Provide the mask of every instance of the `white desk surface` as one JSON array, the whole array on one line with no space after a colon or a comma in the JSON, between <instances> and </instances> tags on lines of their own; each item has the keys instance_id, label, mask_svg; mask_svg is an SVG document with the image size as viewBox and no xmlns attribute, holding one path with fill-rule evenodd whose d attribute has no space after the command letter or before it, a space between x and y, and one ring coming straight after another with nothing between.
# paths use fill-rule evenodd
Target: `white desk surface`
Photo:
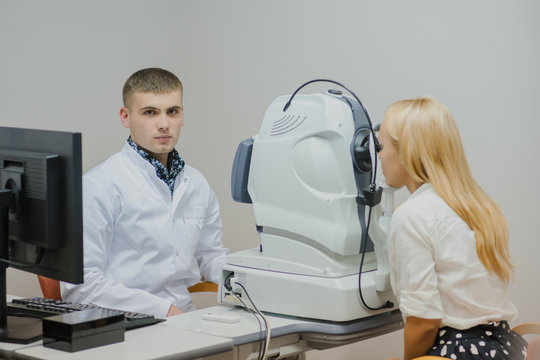
<instances>
[{"instance_id":1,"label":"white desk surface","mask_svg":"<svg viewBox=\"0 0 540 360\"><path fill-rule=\"evenodd\" d=\"M75 359L79 360L114 359L144 360L151 359L191 359L232 350L233 344L231 339L192 332L167 326L164 323L132 330L125 332L125 342L117 343L72 353L57 350L41 346L27 347L15 352L15 359L48 359L52 360Z\"/></svg>"},{"instance_id":2,"label":"white desk surface","mask_svg":"<svg viewBox=\"0 0 540 360\"><path fill-rule=\"evenodd\" d=\"M20 350L25 348L42 344L41 340L30 344L20 344L10 343L0 342L0 359L11 359L14 357L14 353L16 350Z\"/></svg>"},{"instance_id":3,"label":"white desk surface","mask_svg":"<svg viewBox=\"0 0 540 360\"><path fill-rule=\"evenodd\" d=\"M259 323L253 315L242 308L226 305L220 305L194 311L170 318L162 325L172 328L180 329L197 333L225 337L232 339L235 345L245 344L259 340L260 333ZM270 324L272 337L282 335L284 329L306 321L290 318L267 315L267 318ZM230 316L238 317L239 321L234 323L226 323L203 319L203 315L208 313L219 314ZM264 330L264 324L261 319L262 326Z\"/></svg>"},{"instance_id":4,"label":"white desk surface","mask_svg":"<svg viewBox=\"0 0 540 360\"><path fill-rule=\"evenodd\" d=\"M170 318L162 325L169 327L199 333L230 338L236 346L259 341L260 334L259 323L253 315L242 308L229 305L219 305L183 314L179 316ZM330 339L334 337L338 343L340 338L353 339L356 333L358 340L394 331L402 327L402 321L400 312L395 312L344 323L337 323L266 314L268 320L270 324L272 337L276 337L295 333L308 335L313 334L323 334L323 338ZM203 315L208 313L219 314L238 317L239 321L234 323L225 323L202 319Z\"/></svg>"},{"instance_id":5,"label":"white desk surface","mask_svg":"<svg viewBox=\"0 0 540 360\"><path fill-rule=\"evenodd\" d=\"M30 344L20 344L12 343L0 342L0 355L6 358L11 358L14 351L17 350L32 346L41 345L42 341L41 340ZM6 300L7 302L11 302L13 298L21 298L18 296L16 296L9 294L6 295Z\"/></svg>"},{"instance_id":6,"label":"white desk surface","mask_svg":"<svg viewBox=\"0 0 540 360\"><path fill-rule=\"evenodd\" d=\"M161 359L190 359L218 354L223 354L224 359L237 346L258 342L260 338L259 323L252 314L241 308L228 305L219 305L168 318L166 322L125 332L125 342L117 343L71 353L40 346L42 341L27 345L0 343L0 355L4 354L7 358L26 360L44 359L49 360L90 360L101 359L138 360ZM317 321L274 315L266 315L271 327L272 338L292 335L305 337L313 348L326 348L327 344L333 347L396 330L402 325L399 312L343 324ZM226 323L203 319L203 315L208 313L219 314L237 317L238 321L233 323Z\"/></svg>"}]
</instances>

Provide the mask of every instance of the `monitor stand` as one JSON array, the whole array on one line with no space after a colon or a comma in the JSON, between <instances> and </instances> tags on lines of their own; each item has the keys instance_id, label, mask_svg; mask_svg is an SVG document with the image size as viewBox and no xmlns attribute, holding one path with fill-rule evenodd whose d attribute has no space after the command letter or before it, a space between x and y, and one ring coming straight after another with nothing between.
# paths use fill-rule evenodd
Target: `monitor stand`
<instances>
[{"instance_id":1,"label":"monitor stand","mask_svg":"<svg viewBox=\"0 0 540 360\"><path fill-rule=\"evenodd\" d=\"M4 342L26 344L42 339L42 324L41 319L24 317L10 316L7 315L6 272L8 267L7 263L0 261L0 342ZM9 209L13 199L13 193L9 190L0 190L0 259L8 259L9 255L9 237L8 233L9 219Z\"/></svg>"}]
</instances>

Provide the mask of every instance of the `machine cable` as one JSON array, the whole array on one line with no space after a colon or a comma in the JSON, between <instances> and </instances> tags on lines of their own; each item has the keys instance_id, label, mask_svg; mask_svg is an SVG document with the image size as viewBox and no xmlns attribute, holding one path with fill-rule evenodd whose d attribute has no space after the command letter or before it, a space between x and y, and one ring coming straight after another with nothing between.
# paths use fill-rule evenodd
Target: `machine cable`
<instances>
[{"instance_id":1,"label":"machine cable","mask_svg":"<svg viewBox=\"0 0 540 360\"><path fill-rule=\"evenodd\" d=\"M362 270L366 251L367 239L367 234L371 223L372 207L369 207L368 214L367 224L364 225L366 230L362 235L361 248L360 252L361 254L361 260L359 268L359 272L358 283L359 293L361 301L364 307L372 311L375 311L388 308L394 308L394 303L388 300L383 304L377 307L372 307L367 304L363 296L361 283L362 277ZM361 223L365 223L362 220L362 216L358 213Z\"/></svg>"},{"instance_id":2,"label":"machine cable","mask_svg":"<svg viewBox=\"0 0 540 360\"><path fill-rule=\"evenodd\" d=\"M257 308L252 300L243 284L237 282L238 285L242 288L248 299L253 308L252 310L254 311L262 318L265 325L266 336L264 342L264 349L260 358L262 360L264 360L267 354L268 349L271 335L271 331L269 323L267 319L263 313Z\"/></svg>"},{"instance_id":3,"label":"machine cable","mask_svg":"<svg viewBox=\"0 0 540 360\"><path fill-rule=\"evenodd\" d=\"M356 100L360 106L365 115L369 125L370 131L374 146L376 152L378 153L381 148L378 140L373 129L372 121L366 108L361 101L354 92L341 83L333 80L327 79L315 79L307 82L298 87L291 96L283 108L284 113L289 107L294 97L295 97L299 90L312 83L319 82L327 82L335 84L341 87L351 94ZM375 190L376 184L376 171L372 171L372 178L370 186ZM378 162L376 155L374 158L374 167L376 170Z\"/></svg>"},{"instance_id":4,"label":"machine cable","mask_svg":"<svg viewBox=\"0 0 540 360\"><path fill-rule=\"evenodd\" d=\"M372 311L395 307L392 301L387 301L383 304L377 307L372 307L367 304L363 296L361 283L362 277L362 272L365 256L369 229L371 221L372 210L380 201L381 190L377 189L376 178L378 163L378 158L376 155L372 158L373 166L371 172L371 180L368 189L363 190L362 195L358 188L357 207L357 212L362 231L361 247L360 251L361 257L358 276L358 286L360 299L364 307ZM304 87L312 83L319 82L327 82L335 84L341 87L351 94L358 103L366 117L375 152L378 153L381 149L380 143L376 136L370 116L366 108L355 93L341 83L333 80L325 79L314 79L303 84L295 90L283 108L283 113L287 110L296 94ZM367 224L365 218L365 213L363 206L368 206ZM352 104L347 101L353 112Z\"/></svg>"},{"instance_id":5,"label":"machine cable","mask_svg":"<svg viewBox=\"0 0 540 360\"><path fill-rule=\"evenodd\" d=\"M225 279L224 284L225 288L232 293L248 312L254 315L257 320L259 324L260 334L258 360L264 360L266 356L268 350L270 339L271 334L271 330L267 319L264 315L255 305L246 289L243 284L239 282L235 282L236 285L240 286L247 297L251 305L251 307L247 305L244 301L232 288L230 281L234 274L231 271ZM265 325L265 329L262 328L261 319L262 319ZM263 337L264 332L267 334Z\"/></svg>"}]
</instances>

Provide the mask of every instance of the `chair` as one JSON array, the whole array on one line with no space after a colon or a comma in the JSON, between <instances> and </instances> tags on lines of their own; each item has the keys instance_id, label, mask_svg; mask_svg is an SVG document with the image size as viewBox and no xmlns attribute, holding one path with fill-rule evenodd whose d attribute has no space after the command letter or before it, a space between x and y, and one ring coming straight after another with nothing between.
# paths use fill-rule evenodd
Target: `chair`
<instances>
[{"instance_id":1,"label":"chair","mask_svg":"<svg viewBox=\"0 0 540 360\"><path fill-rule=\"evenodd\" d=\"M218 285L215 283L206 281L202 281L188 288L189 293L206 292L217 292L218 290Z\"/></svg>"},{"instance_id":2,"label":"chair","mask_svg":"<svg viewBox=\"0 0 540 360\"><path fill-rule=\"evenodd\" d=\"M44 276L38 275L38 279L41 289L44 298L54 299L57 300L61 300L61 297L59 281ZM189 293L204 292L217 292L219 286L215 283L204 281L202 281L188 288Z\"/></svg>"},{"instance_id":3,"label":"chair","mask_svg":"<svg viewBox=\"0 0 540 360\"><path fill-rule=\"evenodd\" d=\"M540 322L528 322L516 326L512 330L521 336L531 334L536 334L540 335ZM534 338L528 343L527 352L527 356L526 360L540 360L540 336ZM448 359L442 357L434 356L424 356L413 359L416 360L435 360Z\"/></svg>"},{"instance_id":4,"label":"chair","mask_svg":"<svg viewBox=\"0 0 540 360\"><path fill-rule=\"evenodd\" d=\"M524 335L533 334L540 335L540 322L528 322L519 325L511 329L522 336ZM527 349L527 360L540 360L540 337L538 336L529 341Z\"/></svg>"},{"instance_id":5,"label":"chair","mask_svg":"<svg viewBox=\"0 0 540 360\"><path fill-rule=\"evenodd\" d=\"M59 281L44 276L38 275L38 279L44 299L45 298L57 300L61 300L61 295Z\"/></svg>"}]
</instances>

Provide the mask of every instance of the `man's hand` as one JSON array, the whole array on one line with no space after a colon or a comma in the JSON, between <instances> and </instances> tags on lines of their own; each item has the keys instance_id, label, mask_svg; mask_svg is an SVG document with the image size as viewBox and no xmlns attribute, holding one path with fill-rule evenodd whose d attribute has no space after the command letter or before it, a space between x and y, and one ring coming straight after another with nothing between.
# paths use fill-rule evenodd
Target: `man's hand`
<instances>
[{"instance_id":1,"label":"man's hand","mask_svg":"<svg viewBox=\"0 0 540 360\"><path fill-rule=\"evenodd\" d=\"M175 306L173 305L171 305L168 312L167 317L173 316L175 315L182 314L183 312Z\"/></svg>"}]
</instances>

